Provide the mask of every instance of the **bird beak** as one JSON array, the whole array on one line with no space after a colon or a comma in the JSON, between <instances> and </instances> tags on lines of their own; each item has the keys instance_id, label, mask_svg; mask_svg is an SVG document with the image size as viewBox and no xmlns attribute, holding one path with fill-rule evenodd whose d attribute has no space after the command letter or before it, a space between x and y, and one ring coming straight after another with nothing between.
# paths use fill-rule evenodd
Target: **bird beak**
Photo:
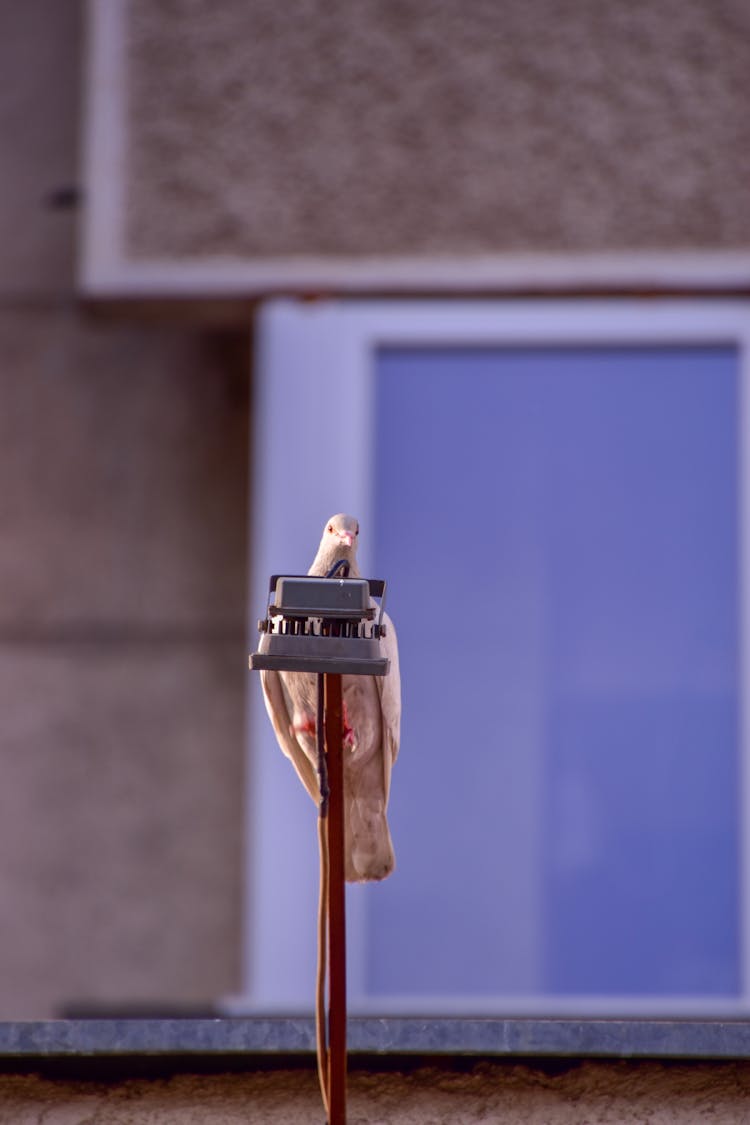
<instances>
[{"instance_id":1,"label":"bird beak","mask_svg":"<svg viewBox=\"0 0 750 1125\"><path fill-rule=\"evenodd\" d=\"M344 531L338 531L337 535L341 543L347 547L352 546L353 538L350 532Z\"/></svg>"}]
</instances>

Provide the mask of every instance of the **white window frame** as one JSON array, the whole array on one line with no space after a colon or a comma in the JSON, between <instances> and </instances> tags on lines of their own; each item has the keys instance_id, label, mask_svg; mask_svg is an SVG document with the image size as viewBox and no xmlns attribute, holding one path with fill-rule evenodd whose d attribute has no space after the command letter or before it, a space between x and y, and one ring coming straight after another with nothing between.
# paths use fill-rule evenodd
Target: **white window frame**
<instances>
[{"instance_id":1,"label":"white window frame","mask_svg":"<svg viewBox=\"0 0 750 1125\"><path fill-rule=\"evenodd\" d=\"M255 376L249 645L255 648L256 622L265 605L269 574L305 570L330 509L356 511L363 529L360 553L363 573L371 571L368 535L373 505L373 433L375 356L380 347L732 345L738 347L740 360L739 424L740 682L745 684L750 663L750 602L747 579L750 556L750 304L737 301L591 299L579 301L333 301L310 304L286 300L270 300L259 310ZM309 1012L314 992L317 877L315 810L277 746L261 700L257 675L249 675L247 798L247 869L243 994L235 1003L244 1010L263 1012ZM741 918L742 995L740 1000L601 998L583 1004L589 1014L740 1014L750 1007L750 689L741 696ZM378 892L367 886L348 889L349 1008L355 1013L563 1014L571 1002L534 998L475 997L463 1003L454 997L396 1001L368 996L364 983L363 896Z\"/></svg>"}]
</instances>

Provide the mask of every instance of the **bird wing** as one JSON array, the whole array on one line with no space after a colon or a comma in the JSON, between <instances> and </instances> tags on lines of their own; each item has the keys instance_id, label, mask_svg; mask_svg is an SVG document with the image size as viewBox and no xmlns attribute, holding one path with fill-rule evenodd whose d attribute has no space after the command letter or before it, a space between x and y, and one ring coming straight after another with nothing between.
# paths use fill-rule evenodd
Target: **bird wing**
<instances>
[{"instance_id":1,"label":"bird wing","mask_svg":"<svg viewBox=\"0 0 750 1125\"><path fill-rule=\"evenodd\" d=\"M265 706L277 737L279 745L283 752L291 761L299 777L310 796L317 804L320 799L319 785L316 771L293 733L292 722L288 699L280 674L272 670L262 670L260 674Z\"/></svg>"},{"instance_id":2,"label":"bird wing","mask_svg":"<svg viewBox=\"0 0 750 1125\"><path fill-rule=\"evenodd\" d=\"M382 721L386 802L388 798L390 784L391 768L397 757L400 743L401 693L399 659L397 638L394 626L388 615L384 613L385 634L381 643L381 650L390 662L389 672L384 676L374 677L380 700Z\"/></svg>"}]
</instances>

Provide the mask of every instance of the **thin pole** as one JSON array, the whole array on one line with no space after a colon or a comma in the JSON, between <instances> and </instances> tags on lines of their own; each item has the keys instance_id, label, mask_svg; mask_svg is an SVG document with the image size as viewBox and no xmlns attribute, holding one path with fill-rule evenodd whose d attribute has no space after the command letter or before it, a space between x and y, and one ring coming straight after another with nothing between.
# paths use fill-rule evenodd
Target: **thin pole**
<instances>
[{"instance_id":1,"label":"thin pole","mask_svg":"<svg viewBox=\"0 0 750 1125\"><path fill-rule=\"evenodd\" d=\"M317 683L317 738L318 772L320 796L318 823L319 863L318 945L318 963L316 987L316 1050L319 1084L327 1121L329 1113L329 1070L328 1033L326 1017L326 996L328 940L329 882L330 867L328 845L328 823L329 793L325 738L325 675L319 672L316 677Z\"/></svg>"},{"instance_id":2,"label":"thin pole","mask_svg":"<svg viewBox=\"0 0 750 1125\"><path fill-rule=\"evenodd\" d=\"M346 944L344 854L343 744L342 678L340 674L325 673L325 733L330 797L327 821L329 861L330 865L328 927L329 953L329 1042L328 1093L329 1125L346 1125L346 1109L347 1031L346 1024Z\"/></svg>"}]
</instances>

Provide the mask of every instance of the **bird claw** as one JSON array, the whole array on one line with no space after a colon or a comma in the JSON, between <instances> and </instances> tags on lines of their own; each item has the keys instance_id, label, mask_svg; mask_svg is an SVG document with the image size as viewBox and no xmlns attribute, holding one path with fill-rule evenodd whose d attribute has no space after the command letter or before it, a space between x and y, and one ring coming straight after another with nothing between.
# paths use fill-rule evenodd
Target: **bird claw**
<instances>
[{"instance_id":1,"label":"bird claw","mask_svg":"<svg viewBox=\"0 0 750 1125\"><path fill-rule=\"evenodd\" d=\"M317 725L315 720L311 715L307 715L301 720L296 721L290 725L290 730L293 737L297 737L300 735L308 735L315 738L317 734ZM342 744L345 749L354 750L356 742L355 732L349 723L346 711L346 707L344 705L342 720Z\"/></svg>"},{"instance_id":2,"label":"bird claw","mask_svg":"<svg viewBox=\"0 0 750 1125\"><path fill-rule=\"evenodd\" d=\"M353 728L350 724L348 718L346 703L343 701L342 712L342 724L343 732L342 743L344 748L353 751L355 747L356 741L355 732Z\"/></svg>"},{"instance_id":3,"label":"bird claw","mask_svg":"<svg viewBox=\"0 0 750 1125\"><path fill-rule=\"evenodd\" d=\"M317 732L317 727L315 719L311 715L307 715L301 720L297 720L290 725L290 729L293 737L306 734L315 737Z\"/></svg>"}]
</instances>

